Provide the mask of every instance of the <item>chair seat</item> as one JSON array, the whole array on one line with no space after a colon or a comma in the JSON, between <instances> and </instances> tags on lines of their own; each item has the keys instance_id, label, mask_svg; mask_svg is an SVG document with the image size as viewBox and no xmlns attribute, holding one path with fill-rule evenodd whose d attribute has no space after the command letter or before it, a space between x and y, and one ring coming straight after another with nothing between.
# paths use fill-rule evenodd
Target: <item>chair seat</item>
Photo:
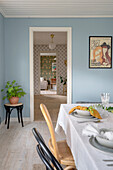
<instances>
[{"instance_id":1,"label":"chair seat","mask_svg":"<svg viewBox=\"0 0 113 170\"><path fill-rule=\"evenodd\" d=\"M69 166L70 165L71 166L75 166L74 160L70 149L67 144L66 140L62 141L58 141L57 143L59 154L60 161L59 159L59 161L61 164ZM54 152L51 140L50 138L49 143L49 147L53 154L54 154Z\"/></svg>"}]
</instances>

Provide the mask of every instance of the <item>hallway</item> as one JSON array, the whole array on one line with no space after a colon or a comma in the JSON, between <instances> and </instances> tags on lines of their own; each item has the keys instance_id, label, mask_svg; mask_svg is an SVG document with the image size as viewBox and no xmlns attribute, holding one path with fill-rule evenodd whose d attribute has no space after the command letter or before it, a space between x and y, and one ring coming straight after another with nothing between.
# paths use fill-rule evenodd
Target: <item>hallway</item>
<instances>
[{"instance_id":1,"label":"hallway","mask_svg":"<svg viewBox=\"0 0 113 170\"><path fill-rule=\"evenodd\" d=\"M46 105L51 117L52 121L56 121L57 119L58 114L59 112L60 104L67 103L67 96L60 95L56 95L52 94L54 95L44 94L46 95L35 95L34 98L34 120L37 121L43 121L44 119L40 109L40 104L42 103Z\"/></svg>"}]
</instances>

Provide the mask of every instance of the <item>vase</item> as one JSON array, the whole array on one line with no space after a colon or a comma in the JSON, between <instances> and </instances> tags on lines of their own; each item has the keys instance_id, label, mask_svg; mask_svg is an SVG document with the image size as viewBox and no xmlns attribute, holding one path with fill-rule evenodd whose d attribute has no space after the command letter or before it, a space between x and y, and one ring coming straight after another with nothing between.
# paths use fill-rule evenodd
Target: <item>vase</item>
<instances>
[{"instance_id":1,"label":"vase","mask_svg":"<svg viewBox=\"0 0 113 170\"><path fill-rule=\"evenodd\" d=\"M9 100L10 104L17 104L19 100L19 97L11 97Z\"/></svg>"}]
</instances>

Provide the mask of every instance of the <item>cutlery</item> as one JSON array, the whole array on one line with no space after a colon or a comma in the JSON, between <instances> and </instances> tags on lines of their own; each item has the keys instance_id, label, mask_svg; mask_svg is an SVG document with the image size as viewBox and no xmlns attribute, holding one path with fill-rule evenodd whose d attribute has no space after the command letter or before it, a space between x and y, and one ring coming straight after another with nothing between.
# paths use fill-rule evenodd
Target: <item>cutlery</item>
<instances>
[{"instance_id":1,"label":"cutlery","mask_svg":"<svg viewBox=\"0 0 113 170\"><path fill-rule=\"evenodd\" d=\"M113 160L113 159L109 159L111 160L102 160L105 162L112 162Z\"/></svg>"},{"instance_id":2,"label":"cutlery","mask_svg":"<svg viewBox=\"0 0 113 170\"><path fill-rule=\"evenodd\" d=\"M107 164L107 166L113 166L113 164Z\"/></svg>"},{"instance_id":3,"label":"cutlery","mask_svg":"<svg viewBox=\"0 0 113 170\"><path fill-rule=\"evenodd\" d=\"M91 122L95 122L96 123L100 122L100 120L90 120L92 119L89 120L77 121L79 123Z\"/></svg>"}]
</instances>

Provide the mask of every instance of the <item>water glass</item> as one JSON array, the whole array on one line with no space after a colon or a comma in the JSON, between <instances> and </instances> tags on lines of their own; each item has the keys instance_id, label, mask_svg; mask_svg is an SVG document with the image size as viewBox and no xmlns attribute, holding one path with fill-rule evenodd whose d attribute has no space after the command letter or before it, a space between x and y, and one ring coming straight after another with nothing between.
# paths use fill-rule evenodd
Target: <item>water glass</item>
<instances>
[{"instance_id":1,"label":"water glass","mask_svg":"<svg viewBox=\"0 0 113 170\"><path fill-rule=\"evenodd\" d=\"M109 105L110 95L109 93L102 93L101 95L101 99L103 106L104 104L105 108L108 103Z\"/></svg>"}]
</instances>

